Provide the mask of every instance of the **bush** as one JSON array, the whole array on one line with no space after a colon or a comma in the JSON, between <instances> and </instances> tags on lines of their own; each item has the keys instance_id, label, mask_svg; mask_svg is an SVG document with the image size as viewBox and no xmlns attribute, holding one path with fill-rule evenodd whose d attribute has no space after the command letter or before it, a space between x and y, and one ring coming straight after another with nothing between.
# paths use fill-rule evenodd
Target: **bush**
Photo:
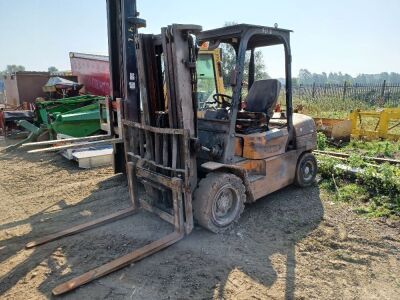
<instances>
[{"instance_id":1,"label":"bush","mask_svg":"<svg viewBox=\"0 0 400 300\"><path fill-rule=\"evenodd\" d=\"M360 140L352 140L343 150L353 151L356 150L360 152L360 150L368 156L373 156L384 157L382 156L390 157L394 157L396 153L400 151L400 142L377 141L372 141L368 142Z\"/></svg>"},{"instance_id":2,"label":"bush","mask_svg":"<svg viewBox=\"0 0 400 300\"><path fill-rule=\"evenodd\" d=\"M318 150L322 150L322 151L326 149L327 144L327 140L326 136L322 133L321 132L317 132L317 148Z\"/></svg>"},{"instance_id":3,"label":"bush","mask_svg":"<svg viewBox=\"0 0 400 300\"><path fill-rule=\"evenodd\" d=\"M357 173L356 177L351 180L356 181L351 183L343 170L336 166L341 162L334 158L326 157L318 157L319 171L323 181L320 186L336 194L334 199L354 203L366 203L367 207L356 210L360 213L364 213L374 217L400 216L400 168L386 163L381 165L375 166L367 165L361 157L353 154L349 159L349 166L359 168L360 172Z\"/></svg>"},{"instance_id":4,"label":"bush","mask_svg":"<svg viewBox=\"0 0 400 300\"><path fill-rule=\"evenodd\" d=\"M391 197L398 197L400 194L400 169L394 166L385 163L377 167L369 167L365 168L363 173L358 174L358 177L369 190L370 194L375 195L385 195Z\"/></svg>"},{"instance_id":5,"label":"bush","mask_svg":"<svg viewBox=\"0 0 400 300\"><path fill-rule=\"evenodd\" d=\"M345 183L344 185L339 188L336 197L337 200L348 202L354 201L359 202L365 202L369 200L368 194L365 188L360 185L356 183Z\"/></svg>"},{"instance_id":6,"label":"bush","mask_svg":"<svg viewBox=\"0 0 400 300\"><path fill-rule=\"evenodd\" d=\"M318 157L318 171L323 178L332 178L332 174L334 175L338 175L337 167L336 169L335 166L338 162L336 159L329 157Z\"/></svg>"}]
</instances>

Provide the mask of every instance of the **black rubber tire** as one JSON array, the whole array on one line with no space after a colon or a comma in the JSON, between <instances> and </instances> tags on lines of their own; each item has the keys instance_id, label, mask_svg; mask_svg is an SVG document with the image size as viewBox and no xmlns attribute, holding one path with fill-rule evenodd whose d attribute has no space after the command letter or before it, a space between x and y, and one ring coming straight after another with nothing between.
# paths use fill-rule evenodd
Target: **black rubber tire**
<instances>
[{"instance_id":1,"label":"black rubber tire","mask_svg":"<svg viewBox=\"0 0 400 300\"><path fill-rule=\"evenodd\" d=\"M317 162L315 156L311 153L306 152L301 155L298 160L296 168L295 180L295 184L300 187L308 187L312 185L314 183L315 179L318 169Z\"/></svg>"},{"instance_id":2,"label":"black rubber tire","mask_svg":"<svg viewBox=\"0 0 400 300\"><path fill-rule=\"evenodd\" d=\"M246 200L245 188L240 178L232 174L219 172L213 172L208 174L205 178L201 179L197 188L194 193L193 207L194 211L194 217L198 224L207 229L215 233L221 233L230 229L239 218L244 209L244 204ZM224 199L228 199L224 195L232 196L230 199L231 206L228 205L227 217L222 217L218 216L220 204L224 203ZM224 193L228 191L228 195Z\"/></svg>"}]
</instances>

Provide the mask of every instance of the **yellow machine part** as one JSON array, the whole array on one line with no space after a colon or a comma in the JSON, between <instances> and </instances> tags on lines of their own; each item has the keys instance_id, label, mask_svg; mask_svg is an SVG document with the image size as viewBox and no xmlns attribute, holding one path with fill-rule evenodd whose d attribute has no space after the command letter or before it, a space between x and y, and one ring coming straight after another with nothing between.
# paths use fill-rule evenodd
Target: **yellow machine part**
<instances>
[{"instance_id":1,"label":"yellow machine part","mask_svg":"<svg viewBox=\"0 0 400 300\"><path fill-rule=\"evenodd\" d=\"M206 48L200 48L199 54L199 57L204 56L211 55L213 61L215 73L215 79L216 93L224 94L225 90L224 91L224 86L222 72L222 62L220 50L219 48L213 50L209 50ZM168 104L165 83L164 84L164 93L165 105L167 108ZM197 112L200 113L201 115L201 112Z\"/></svg>"},{"instance_id":2,"label":"yellow machine part","mask_svg":"<svg viewBox=\"0 0 400 300\"><path fill-rule=\"evenodd\" d=\"M222 72L222 62L220 50L219 48L212 50L208 50L201 48L199 52L199 56L204 55L212 55L213 59L215 73L216 88L216 92L222 94L225 92L224 87Z\"/></svg>"},{"instance_id":3,"label":"yellow machine part","mask_svg":"<svg viewBox=\"0 0 400 300\"><path fill-rule=\"evenodd\" d=\"M400 140L400 108L387 108L377 111L367 111L355 110L350 113L349 118L352 124L352 138L361 138L370 140L377 139ZM367 128L366 122L362 122L369 118L376 119L374 128ZM394 133L393 130L398 128L397 133Z\"/></svg>"}]
</instances>

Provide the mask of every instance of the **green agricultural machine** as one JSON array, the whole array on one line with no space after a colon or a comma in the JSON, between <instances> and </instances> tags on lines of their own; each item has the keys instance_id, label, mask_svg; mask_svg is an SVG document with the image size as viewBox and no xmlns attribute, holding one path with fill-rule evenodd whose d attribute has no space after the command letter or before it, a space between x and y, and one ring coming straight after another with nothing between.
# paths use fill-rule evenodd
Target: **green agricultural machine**
<instances>
[{"instance_id":1,"label":"green agricultural machine","mask_svg":"<svg viewBox=\"0 0 400 300\"><path fill-rule=\"evenodd\" d=\"M100 129L100 117L98 101L105 98L100 96L85 95L85 96L72 97L53 101L44 101L36 103L36 113L37 123L43 128L48 131L51 139L55 139L57 134L62 134L74 137L85 137L97 133Z\"/></svg>"},{"instance_id":2,"label":"green agricultural machine","mask_svg":"<svg viewBox=\"0 0 400 300\"><path fill-rule=\"evenodd\" d=\"M101 130L99 101L104 101L105 97L89 95L86 95L49 101L39 101L35 103L35 119L33 123L25 120L18 121L17 124L30 132L29 136L25 139L5 149L9 151L17 148L23 144L29 142L49 140L55 140L59 134L69 137L78 138L90 136L97 133Z\"/></svg>"}]
</instances>

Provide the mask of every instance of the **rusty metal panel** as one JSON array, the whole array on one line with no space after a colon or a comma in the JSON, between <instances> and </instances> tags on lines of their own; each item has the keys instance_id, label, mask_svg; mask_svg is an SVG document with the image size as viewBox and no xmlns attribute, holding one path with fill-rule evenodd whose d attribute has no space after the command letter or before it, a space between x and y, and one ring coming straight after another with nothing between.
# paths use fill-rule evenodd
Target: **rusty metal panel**
<instances>
[{"instance_id":1,"label":"rusty metal panel","mask_svg":"<svg viewBox=\"0 0 400 300\"><path fill-rule=\"evenodd\" d=\"M288 132L286 128L281 129L273 129L269 131L265 132L244 135L236 134L243 139L243 157L250 159L263 159L281 154L285 152L288 139Z\"/></svg>"},{"instance_id":2,"label":"rusty metal panel","mask_svg":"<svg viewBox=\"0 0 400 300\"><path fill-rule=\"evenodd\" d=\"M236 136L235 143L235 156L243 156L243 138L241 137Z\"/></svg>"},{"instance_id":3,"label":"rusty metal panel","mask_svg":"<svg viewBox=\"0 0 400 300\"><path fill-rule=\"evenodd\" d=\"M256 180L252 181L250 180L250 185L254 195L254 199L257 200L294 182L297 161L299 156L301 153L300 151L292 150L278 156L270 158L265 160L266 175L264 176L255 177Z\"/></svg>"},{"instance_id":4,"label":"rusty metal panel","mask_svg":"<svg viewBox=\"0 0 400 300\"><path fill-rule=\"evenodd\" d=\"M266 163L264 159L255 159L257 160L251 159L247 159L234 164L237 166L239 166L247 171L248 176L256 175L260 175L265 176L266 172Z\"/></svg>"},{"instance_id":5,"label":"rusty metal panel","mask_svg":"<svg viewBox=\"0 0 400 300\"><path fill-rule=\"evenodd\" d=\"M47 82L51 75L47 72L17 72L16 75L19 94L19 104L22 104L24 102L34 102L37 97L46 97L46 93L42 89Z\"/></svg>"},{"instance_id":6,"label":"rusty metal panel","mask_svg":"<svg viewBox=\"0 0 400 300\"><path fill-rule=\"evenodd\" d=\"M314 118L317 130L323 132L326 136L335 140L341 140L346 141L350 140L350 137L352 129L352 124L351 120L338 119L324 118Z\"/></svg>"},{"instance_id":7,"label":"rusty metal panel","mask_svg":"<svg viewBox=\"0 0 400 300\"><path fill-rule=\"evenodd\" d=\"M299 150L306 151L313 150L316 148L317 136L316 132L308 134L296 138L296 148Z\"/></svg>"}]
</instances>

